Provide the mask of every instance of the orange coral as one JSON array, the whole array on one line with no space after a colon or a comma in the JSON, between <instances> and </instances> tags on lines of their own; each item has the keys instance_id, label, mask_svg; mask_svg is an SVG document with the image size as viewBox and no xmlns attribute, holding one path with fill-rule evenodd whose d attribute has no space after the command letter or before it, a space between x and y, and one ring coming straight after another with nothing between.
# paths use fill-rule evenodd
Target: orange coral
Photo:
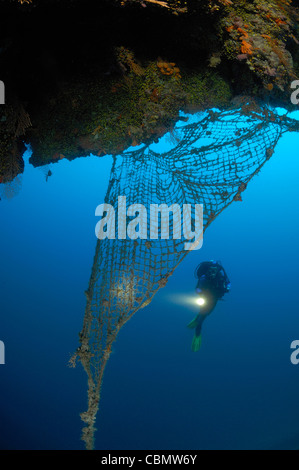
<instances>
[{"instance_id":1,"label":"orange coral","mask_svg":"<svg viewBox=\"0 0 299 470\"><path fill-rule=\"evenodd\" d=\"M238 28L237 31L242 34L242 35L245 39L249 37L248 33L244 30L242 28Z\"/></svg>"},{"instance_id":2,"label":"orange coral","mask_svg":"<svg viewBox=\"0 0 299 470\"><path fill-rule=\"evenodd\" d=\"M252 45L244 40L242 41L241 50L242 54L247 54L252 55L253 53L252 49Z\"/></svg>"},{"instance_id":3,"label":"orange coral","mask_svg":"<svg viewBox=\"0 0 299 470\"><path fill-rule=\"evenodd\" d=\"M276 18L275 21L277 25L283 25L281 24L285 25L287 24L287 23L279 18Z\"/></svg>"},{"instance_id":4,"label":"orange coral","mask_svg":"<svg viewBox=\"0 0 299 470\"><path fill-rule=\"evenodd\" d=\"M230 6L234 3L230 0L218 0L219 2L220 3L225 6Z\"/></svg>"},{"instance_id":5,"label":"orange coral","mask_svg":"<svg viewBox=\"0 0 299 470\"><path fill-rule=\"evenodd\" d=\"M100 131L101 133L101 126L99 125L93 130L92 135L94 135L97 139L99 136Z\"/></svg>"},{"instance_id":6,"label":"orange coral","mask_svg":"<svg viewBox=\"0 0 299 470\"><path fill-rule=\"evenodd\" d=\"M253 53L253 46L248 42L249 36L249 35L246 30L240 27L236 27L237 26L233 25L230 26L225 29L229 32L236 30L240 35L239 40L240 38L241 44L241 52L244 57L238 56L239 59L245 59L247 54L248 55L252 55ZM243 27L248 28L248 24Z\"/></svg>"},{"instance_id":7,"label":"orange coral","mask_svg":"<svg viewBox=\"0 0 299 470\"><path fill-rule=\"evenodd\" d=\"M111 91L112 93L116 93L120 90L118 89L121 89L122 85L121 83L117 83L111 86Z\"/></svg>"},{"instance_id":8,"label":"orange coral","mask_svg":"<svg viewBox=\"0 0 299 470\"><path fill-rule=\"evenodd\" d=\"M171 62L170 63L159 60L157 63L157 65L161 73L168 76L172 75L176 78L181 78L180 71L180 70L176 65L175 63Z\"/></svg>"},{"instance_id":9,"label":"orange coral","mask_svg":"<svg viewBox=\"0 0 299 470\"><path fill-rule=\"evenodd\" d=\"M155 88L152 92L150 96L150 100L156 102L158 102L159 98L159 92L158 88Z\"/></svg>"}]
</instances>

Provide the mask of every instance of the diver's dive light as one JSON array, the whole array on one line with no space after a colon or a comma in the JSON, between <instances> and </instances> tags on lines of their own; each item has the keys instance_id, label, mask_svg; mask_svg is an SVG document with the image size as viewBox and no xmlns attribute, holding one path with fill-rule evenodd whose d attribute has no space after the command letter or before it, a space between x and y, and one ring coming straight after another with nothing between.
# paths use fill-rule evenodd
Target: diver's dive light
<instances>
[{"instance_id":1,"label":"diver's dive light","mask_svg":"<svg viewBox=\"0 0 299 470\"><path fill-rule=\"evenodd\" d=\"M196 303L200 306L202 306L206 304L206 299L202 297L199 297L196 301Z\"/></svg>"}]
</instances>

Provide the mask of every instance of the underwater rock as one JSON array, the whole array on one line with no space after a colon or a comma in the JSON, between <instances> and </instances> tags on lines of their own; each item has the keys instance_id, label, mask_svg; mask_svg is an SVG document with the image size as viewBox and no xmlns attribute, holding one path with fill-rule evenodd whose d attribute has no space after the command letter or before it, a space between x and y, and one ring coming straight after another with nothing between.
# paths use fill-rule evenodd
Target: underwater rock
<instances>
[{"instance_id":1,"label":"underwater rock","mask_svg":"<svg viewBox=\"0 0 299 470\"><path fill-rule=\"evenodd\" d=\"M8 86L8 102L13 95L22 106L15 107L14 123L20 123L11 132L7 130L11 124L1 121L0 140L1 148L0 176L4 177L6 160L17 153L16 149L23 140L31 143L33 150L31 162L35 165L44 165L65 158L72 159L92 153L97 155L116 154L133 145L154 140L172 129L178 117L179 110L196 111L211 107L227 107L232 97L244 94L288 107L290 101L288 84L298 76L299 65L298 44L298 11L290 2L255 0L249 3L241 0L166 1L112 0L99 2L90 0L0 0L0 65L4 75L0 77ZM53 36L53 24L60 33ZM82 30L81 36L73 33Z\"/></svg>"},{"instance_id":2,"label":"underwater rock","mask_svg":"<svg viewBox=\"0 0 299 470\"><path fill-rule=\"evenodd\" d=\"M31 125L30 119L22 104L18 101L16 97L12 97L7 104L0 107L0 183L6 183L12 181L17 176L23 172L24 168L24 163L22 157L25 147L20 137L24 135L26 131Z\"/></svg>"}]
</instances>

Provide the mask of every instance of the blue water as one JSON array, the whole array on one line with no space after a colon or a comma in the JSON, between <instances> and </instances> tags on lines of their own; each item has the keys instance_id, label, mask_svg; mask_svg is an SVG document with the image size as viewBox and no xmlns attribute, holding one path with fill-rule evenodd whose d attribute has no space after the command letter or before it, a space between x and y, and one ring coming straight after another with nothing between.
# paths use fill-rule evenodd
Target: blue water
<instances>
[{"instance_id":1,"label":"blue water","mask_svg":"<svg viewBox=\"0 0 299 470\"><path fill-rule=\"evenodd\" d=\"M243 202L235 202L216 219L205 233L203 249L190 253L179 266L165 288L160 290L150 305L138 312L121 330L106 368L97 423L96 449L186 449L279 449L299 447L299 409L298 405L299 367L291 364L291 341L299 339L298 292L299 255L297 245L299 234L298 206L299 194L298 134L288 133L281 138L274 155L243 193ZM1 265L0 280L1 302L0 337L6 348L6 364L0 366L1 393L0 410L0 449L84 449L80 436L82 425L79 414L87 409L87 377L80 364L75 370L66 367L70 356L78 346L78 334L82 328L86 300L84 292L88 285L95 247L95 207L104 201L112 161L112 157L99 158L92 156L49 166L53 174L46 183L44 171L30 166L28 149L21 191L12 200L0 200L1 231L0 235ZM202 350L197 353L191 353L192 332L186 328L197 310L192 303L196 281L193 276L194 269L201 260L220 259L231 280L232 290L204 323Z\"/></svg>"}]
</instances>

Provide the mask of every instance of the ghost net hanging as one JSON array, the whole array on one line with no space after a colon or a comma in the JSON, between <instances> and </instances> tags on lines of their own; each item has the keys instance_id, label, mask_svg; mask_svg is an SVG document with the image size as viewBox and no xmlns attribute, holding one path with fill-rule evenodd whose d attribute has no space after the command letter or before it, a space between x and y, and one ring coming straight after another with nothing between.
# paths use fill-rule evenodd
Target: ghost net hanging
<instances>
[{"instance_id":1,"label":"ghost net hanging","mask_svg":"<svg viewBox=\"0 0 299 470\"><path fill-rule=\"evenodd\" d=\"M222 112L208 111L199 118L198 122L177 127L175 147L164 153L157 153L148 146L126 152L114 158L106 200L117 212L119 196L125 196L127 206L140 202L148 210L151 204L203 204L203 231L231 202L242 200L241 195L248 183L271 157L278 140L285 131L299 131L297 122L285 116L281 117L266 109L259 109L246 103L242 108ZM96 417L99 408L100 392L104 369L111 352L112 344L121 328L135 312L149 304L156 292L166 285L168 279L188 252L184 248L184 240L180 239L118 239L119 223L115 218L115 239L98 240L88 289L86 293L87 300L83 328L80 334L80 345L76 353L88 376L88 410L80 415L85 425L82 436L87 449L93 449Z\"/></svg>"}]
</instances>

